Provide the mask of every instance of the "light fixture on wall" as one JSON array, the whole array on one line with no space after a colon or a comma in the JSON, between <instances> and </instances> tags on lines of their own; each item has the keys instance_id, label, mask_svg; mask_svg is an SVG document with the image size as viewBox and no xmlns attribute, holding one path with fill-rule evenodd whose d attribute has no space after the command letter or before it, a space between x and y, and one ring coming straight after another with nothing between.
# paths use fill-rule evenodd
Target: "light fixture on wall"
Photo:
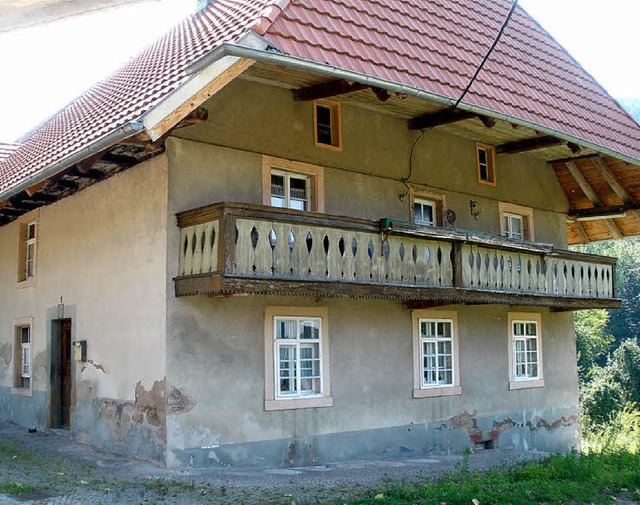
<instances>
[{"instance_id":1,"label":"light fixture on wall","mask_svg":"<svg viewBox=\"0 0 640 505\"><path fill-rule=\"evenodd\" d=\"M63 298L61 295L60 300L60 301L57 306L57 313L58 319L64 319L64 307Z\"/></svg>"},{"instance_id":2,"label":"light fixture on wall","mask_svg":"<svg viewBox=\"0 0 640 505\"><path fill-rule=\"evenodd\" d=\"M471 200L469 201L470 207L470 213L472 217L477 221L478 217L481 213L481 209L480 209L477 201L475 200Z\"/></svg>"}]
</instances>

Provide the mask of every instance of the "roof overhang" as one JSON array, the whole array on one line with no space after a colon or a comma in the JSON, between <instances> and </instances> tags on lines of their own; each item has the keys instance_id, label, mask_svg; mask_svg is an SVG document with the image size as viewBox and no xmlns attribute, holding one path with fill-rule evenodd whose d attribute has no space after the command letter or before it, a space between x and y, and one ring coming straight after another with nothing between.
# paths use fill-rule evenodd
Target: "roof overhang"
<instances>
[{"instance_id":1,"label":"roof overhang","mask_svg":"<svg viewBox=\"0 0 640 505\"><path fill-rule=\"evenodd\" d=\"M359 83L369 87L380 88L396 93L413 97L440 105L445 108L453 108L456 103L455 99L403 84L325 64L282 53L273 48L264 38L252 33L250 33L237 43L224 43L192 64L189 68L194 72L206 67L215 61L228 56L253 60L259 62L282 66L321 75L333 79L342 79L346 81ZM640 165L640 160L588 140L571 135L536 123L464 102L460 102L456 109L476 115L504 121L518 127L523 127L531 129L545 135L552 136L565 142L579 145L605 155L613 157L635 165ZM258 44L258 40L265 41Z\"/></svg>"}]
</instances>

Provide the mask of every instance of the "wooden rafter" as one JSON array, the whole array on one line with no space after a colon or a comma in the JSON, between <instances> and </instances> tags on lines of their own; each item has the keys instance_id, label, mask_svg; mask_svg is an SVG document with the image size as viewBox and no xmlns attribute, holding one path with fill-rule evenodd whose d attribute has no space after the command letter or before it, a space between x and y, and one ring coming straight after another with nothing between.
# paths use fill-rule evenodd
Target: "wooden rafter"
<instances>
[{"instance_id":1,"label":"wooden rafter","mask_svg":"<svg viewBox=\"0 0 640 505\"><path fill-rule=\"evenodd\" d=\"M299 89L293 91L294 101L307 101L321 99L362 90L368 88L369 86L359 83L347 81L343 79L339 79Z\"/></svg>"},{"instance_id":2,"label":"wooden rafter","mask_svg":"<svg viewBox=\"0 0 640 505\"><path fill-rule=\"evenodd\" d=\"M575 231L579 237L582 244L589 244L590 240L581 222L578 221L574 219L571 222Z\"/></svg>"},{"instance_id":3,"label":"wooden rafter","mask_svg":"<svg viewBox=\"0 0 640 505\"><path fill-rule=\"evenodd\" d=\"M568 161L565 165L585 195L595 207L604 207L602 202L584 176L577 166L574 161ZM623 235L618 227L612 219L603 219L603 222L614 239L619 240L623 238Z\"/></svg>"},{"instance_id":4,"label":"wooden rafter","mask_svg":"<svg viewBox=\"0 0 640 505\"><path fill-rule=\"evenodd\" d=\"M540 136L507 143L496 146L496 154L513 154L551 147L552 147L562 144L564 141L552 136Z\"/></svg>"},{"instance_id":5,"label":"wooden rafter","mask_svg":"<svg viewBox=\"0 0 640 505\"><path fill-rule=\"evenodd\" d=\"M605 218L615 216L619 216L622 214L635 211L640 211L640 203L630 203L632 204L627 204L611 206L604 206L573 210L568 215L573 218L585 220L593 220L599 218Z\"/></svg>"},{"instance_id":6,"label":"wooden rafter","mask_svg":"<svg viewBox=\"0 0 640 505\"><path fill-rule=\"evenodd\" d=\"M633 197L621 183L612 171L605 163L601 157L591 159L594 165L595 165L616 195L622 200L624 204L633 204L637 203ZM640 212L636 210L632 210L631 213L636 219L640 219Z\"/></svg>"},{"instance_id":7,"label":"wooden rafter","mask_svg":"<svg viewBox=\"0 0 640 505\"><path fill-rule=\"evenodd\" d=\"M34 195L44 187L47 183L47 181L43 181L41 182L36 184L26 189L25 191L30 198Z\"/></svg>"}]
</instances>

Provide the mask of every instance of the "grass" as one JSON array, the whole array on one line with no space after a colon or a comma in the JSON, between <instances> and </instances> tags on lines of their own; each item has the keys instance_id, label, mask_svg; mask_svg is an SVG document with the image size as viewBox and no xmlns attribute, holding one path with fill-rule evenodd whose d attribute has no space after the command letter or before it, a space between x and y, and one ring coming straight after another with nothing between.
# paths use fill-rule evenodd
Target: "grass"
<instances>
[{"instance_id":1,"label":"grass","mask_svg":"<svg viewBox=\"0 0 640 505\"><path fill-rule=\"evenodd\" d=\"M410 483L388 482L374 488L343 486L337 488L291 489L292 494L283 494L280 489L229 489L224 485L210 483L159 478L130 478L120 479L98 472L94 466L30 449L0 436L0 493L25 498L37 495L95 497L97 492L115 499L136 497L136 503L175 503L178 498L183 503L285 504L291 505L294 501L298 504L367 505L395 504L400 505L459 505L604 504L640 502L640 451L629 451L620 446L626 439L627 447L638 447L629 443L630 423L640 422L638 415L619 418L618 430L594 432L600 445L593 443L589 452L582 454L554 455L542 460L477 472L469 470L469 452L454 472L435 481L414 481ZM312 501L298 500L301 495ZM79 496L79 488L84 489Z\"/></svg>"},{"instance_id":2,"label":"grass","mask_svg":"<svg viewBox=\"0 0 640 505\"><path fill-rule=\"evenodd\" d=\"M380 505L384 504L411 505L443 504L450 505L488 505L493 504L508 505L555 504L610 504L615 502L615 495L622 495L640 501L640 455L622 452L603 455L597 454L581 455L574 453L567 455L555 455L541 461L529 462L510 468L498 468L484 472L471 472L463 466L456 472L433 483L389 484L380 488L367 490L358 497L351 496L329 502L347 505Z\"/></svg>"}]
</instances>

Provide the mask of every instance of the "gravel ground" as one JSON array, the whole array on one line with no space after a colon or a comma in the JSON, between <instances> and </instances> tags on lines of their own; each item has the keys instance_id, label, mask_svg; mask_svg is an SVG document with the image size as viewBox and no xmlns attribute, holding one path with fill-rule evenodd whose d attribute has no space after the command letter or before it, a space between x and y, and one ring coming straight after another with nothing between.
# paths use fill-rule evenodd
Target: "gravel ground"
<instances>
[{"instance_id":1,"label":"gravel ground","mask_svg":"<svg viewBox=\"0 0 640 505\"><path fill-rule=\"evenodd\" d=\"M0 421L0 485L14 482L34 486L39 489L12 496L0 495L0 504L110 504L172 504L185 505L206 503L225 504L262 504L321 503L327 500L373 493L372 487L392 481L408 482L430 480L460 468L464 459L460 456L415 457L371 462L353 462L301 468L237 468L169 470L136 460L104 453L70 440L66 432L54 433L29 433L26 429L10 423ZM511 464L522 460L545 457L545 453L534 452L520 453L492 450L469 455L468 464L470 469L484 469L496 465Z\"/></svg>"}]
</instances>

